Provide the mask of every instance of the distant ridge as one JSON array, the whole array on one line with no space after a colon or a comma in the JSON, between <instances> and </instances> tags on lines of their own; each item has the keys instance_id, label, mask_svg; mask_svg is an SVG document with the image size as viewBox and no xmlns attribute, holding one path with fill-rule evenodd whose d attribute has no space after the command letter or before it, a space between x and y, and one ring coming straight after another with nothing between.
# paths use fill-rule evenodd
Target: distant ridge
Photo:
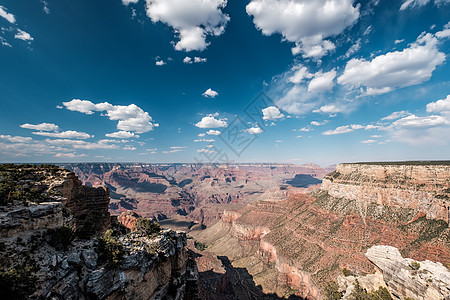
<instances>
[{"instance_id":1,"label":"distant ridge","mask_svg":"<svg viewBox=\"0 0 450 300\"><path fill-rule=\"evenodd\" d=\"M450 165L450 160L445 160L447 161L399 161L379 162L365 162L345 163L341 163L344 164L354 164L373 165Z\"/></svg>"}]
</instances>

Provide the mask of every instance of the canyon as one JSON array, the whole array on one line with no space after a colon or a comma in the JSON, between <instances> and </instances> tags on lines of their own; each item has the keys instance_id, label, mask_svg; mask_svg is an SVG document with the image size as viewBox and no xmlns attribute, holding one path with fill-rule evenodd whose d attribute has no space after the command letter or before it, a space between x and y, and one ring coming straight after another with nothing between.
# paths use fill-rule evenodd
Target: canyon
<instances>
[{"instance_id":1,"label":"canyon","mask_svg":"<svg viewBox=\"0 0 450 300\"><path fill-rule=\"evenodd\" d=\"M39 191L46 200L20 202L16 200L0 208L0 239L10 256L25 264L28 251L39 266L41 278L34 295L67 298L71 292L79 296L72 299L95 297L102 299L180 298L191 299L354 299L355 293L385 295L397 299L448 299L450 295L450 230L449 226L450 166L449 162L401 162L397 163L354 163L322 168L316 165L262 164L205 165L193 164L64 164L66 169L34 169L18 181L28 191ZM72 240L68 250L56 249L45 235L66 226L90 238ZM123 254L120 263L108 267L98 251L98 242L120 243ZM143 220L158 221L162 228L149 235L142 229ZM34 252L30 252L29 245L36 245ZM11 254L12 249L18 249L20 254ZM49 254L43 258L42 251Z\"/></svg>"}]
</instances>

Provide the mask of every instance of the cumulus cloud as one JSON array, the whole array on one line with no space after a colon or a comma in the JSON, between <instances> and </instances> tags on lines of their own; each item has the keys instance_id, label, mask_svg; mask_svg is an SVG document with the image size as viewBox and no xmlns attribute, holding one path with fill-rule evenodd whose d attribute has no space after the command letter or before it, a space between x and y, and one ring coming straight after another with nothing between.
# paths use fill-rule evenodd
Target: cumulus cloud
<instances>
[{"instance_id":1,"label":"cumulus cloud","mask_svg":"<svg viewBox=\"0 0 450 300\"><path fill-rule=\"evenodd\" d=\"M206 132L206 134L211 135L216 135L216 136L221 134L221 132L217 130L208 130L210 131Z\"/></svg>"},{"instance_id":2,"label":"cumulus cloud","mask_svg":"<svg viewBox=\"0 0 450 300\"><path fill-rule=\"evenodd\" d=\"M363 59L353 59L347 62L344 72L338 79L338 83L353 88L365 87L365 95L377 95L389 92L397 88L419 84L430 79L432 73L438 65L442 64L445 60L445 54L438 51L437 44L437 39L432 34L426 33L419 35L416 41L402 51L396 51L381 55L376 57L370 61Z\"/></svg>"},{"instance_id":3,"label":"cumulus cloud","mask_svg":"<svg viewBox=\"0 0 450 300\"><path fill-rule=\"evenodd\" d=\"M333 104L329 104L331 105L324 105L322 106L318 109L313 111L313 112L318 113L330 113L330 114L342 112L343 110L343 108Z\"/></svg>"},{"instance_id":4,"label":"cumulus cloud","mask_svg":"<svg viewBox=\"0 0 450 300\"><path fill-rule=\"evenodd\" d=\"M126 6L128 6L130 4L135 4L139 2L139 0L122 0L122 4Z\"/></svg>"},{"instance_id":5,"label":"cumulus cloud","mask_svg":"<svg viewBox=\"0 0 450 300\"><path fill-rule=\"evenodd\" d=\"M126 150L128 150L133 151L137 149L136 147L130 146L126 146L121 149Z\"/></svg>"},{"instance_id":6,"label":"cumulus cloud","mask_svg":"<svg viewBox=\"0 0 450 300\"><path fill-rule=\"evenodd\" d=\"M216 118L218 115L218 113L214 114L210 114L202 118L199 122L195 124L196 127L203 128L215 128L226 127L228 126L227 119L223 118L224 119L216 119Z\"/></svg>"},{"instance_id":7,"label":"cumulus cloud","mask_svg":"<svg viewBox=\"0 0 450 300\"><path fill-rule=\"evenodd\" d=\"M113 105L107 102L95 104L93 102L86 100L74 99L68 102L63 102L63 104L68 110L80 112L89 115L93 114L96 111L101 112L106 111L105 116L114 121L118 121L117 128L122 131L133 131L137 133L144 133L153 130L154 126L158 128L159 124L155 123L150 115L139 107L134 104L131 104L127 106L117 105Z\"/></svg>"},{"instance_id":8,"label":"cumulus cloud","mask_svg":"<svg viewBox=\"0 0 450 300\"><path fill-rule=\"evenodd\" d=\"M450 134L450 122L445 117L437 115L433 115L421 117L415 115L411 115L395 121L388 129L391 133L392 137L397 141L413 145L443 145L448 143L448 137Z\"/></svg>"},{"instance_id":9,"label":"cumulus cloud","mask_svg":"<svg viewBox=\"0 0 450 300\"><path fill-rule=\"evenodd\" d=\"M253 135L256 134L262 133L263 131L260 127L256 126L254 127L249 128L245 130L243 130Z\"/></svg>"},{"instance_id":10,"label":"cumulus cloud","mask_svg":"<svg viewBox=\"0 0 450 300\"><path fill-rule=\"evenodd\" d=\"M16 21L15 16L13 14L9 13L5 7L1 6L0 7L0 17L2 17L8 21L9 23L14 24Z\"/></svg>"},{"instance_id":11,"label":"cumulus cloud","mask_svg":"<svg viewBox=\"0 0 450 300\"><path fill-rule=\"evenodd\" d=\"M334 85L334 79L336 76L336 72L334 69L326 73L319 72L315 74L313 79L309 82L308 89L309 92L321 92L328 91L332 90L332 89Z\"/></svg>"},{"instance_id":12,"label":"cumulus cloud","mask_svg":"<svg viewBox=\"0 0 450 300\"><path fill-rule=\"evenodd\" d=\"M324 135L331 135L342 134L352 132L355 130L361 129L365 126L354 124L350 125L348 125L337 127L337 128L333 130L329 130L322 133Z\"/></svg>"},{"instance_id":13,"label":"cumulus cloud","mask_svg":"<svg viewBox=\"0 0 450 300\"><path fill-rule=\"evenodd\" d=\"M88 134L84 132L80 132L69 130L70 131L56 132L42 132L44 131L36 132L32 132L32 134L43 136L58 138L69 139L73 138L78 139L85 139L93 137L93 135Z\"/></svg>"},{"instance_id":14,"label":"cumulus cloud","mask_svg":"<svg viewBox=\"0 0 450 300\"><path fill-rule=\"evenodd\" d=\"M173 146L169 148L171 149L170 150L162 151L163 154L166 154L173 153L186 151L185 149L188 147L184 146Z\"/></svg>"},{"instance_id":15,"label":"cumulus cloud","mask_svg":"<svg viewBox=\"0 0 450 300\"><path fill-rule=\"evenodd\" d=\"M22 128L34 130L45 131L57 131L59 130L59 126L52 123L44 123L33 125L35 124L32 124L26 123L19 126Z\"/></svg>"},{"instance_id":16,"label":"cumulus cloud","mask_svg":"<svg viewBox=\"0 0 450 300\"><path fill-rule=\"evenodd\" d=\"M307 0L252 0L246 7L247 14L253 17L253 21L256 27L265 35L271 35L277 33L281 34L285 40L297 43L292 52L294 55L301 53L306 57L310 57L318 59L336 47L333 43L324 39L341 34L346 28L352 25L356 22L360 15L359 11L360 5L353 6L353 0L342 0L338 1L320 0L311 1Z\"/></svg>"},{"instance_id":17,"label":"cumulus cloud","mask_svg":"<svg viewBox=\"0 0 450 300\"><path fill-rule=\"evenodd\" d=\"M400 10L404 10L410 8L420 7L425 5L429 3L431 1L429 0L405 0L402 4L400 8ZM450 1L448 0L434 0L434 3L437 5L446 4L450 3Z\"/></svg>"},{"instance_id":18,"label":"cumulus cloud","mask_svg":"<svg viewBox=\"0 0 450 300\"><path fill-rule=\"evenodd\" d=\"M156 66L162 66L166 64L167 63L162 60L157 60L155 63Z\"/></svg>"},{"instance_id":19,"label":"cumulus cloud","mask_svg":"<svg viewBox=\"0 0 450 300\"><path fill-rule=\"evenodd\" d=\"M96 142L88 142L80 140L62 139L57 139L53 140L49 139L46 139L45 142L51 145L62 146L70 146L76 149L84 149L88 150L103 149L117 149L118 147L117 145L113 144L111 144L115 141L107 140L100 140Z\"/></svg>"},{"instance_id":20,"label":"cumulus cloud","mask_svg":"<svg viewBox=\"0 0 450 300\"><path fill-rule=\"evenodd\" d=\"M216 141L213 139L197 139L193 141L196 142L205 142L209 143L214 142Z\"/></svg>"},{"instance_id":21,"label":"cumulus cloud","mask_svg":"<svg viewBox=\"0 0 450 300\"><path fill-rule=\"evenodd\" d=\"M328 123L328 120L325 120L321 122L315 121L311 121L311 122L310 124L314 126L322 126Z\"/></svg>"},{"instance_id":22,"label":"cumulus cloud","mask_svg":"<svg viewBox=\"0 0 450 300\"><path fill-rule=\"evenodd\" d=\"M208 88L202 95L207 98L216 98L214 97L218 96L218 92L215 91L210 88Z\"/></svg>"},{"instance_id":23,"label":"cumulus cloud","mask_svg":"<svg viewBox=\"0 0 450 300\"><path fill-rule=\"evenodd\" d=\"M444 99L438 100L436 102L432 102L428 104L427 103L426 110L427 112L432 113L450 113L450 95L446 95L448 96Z\"/></svg>"},{"instance_id":24,"label":"cumulus cloud","mask_svg":"<svg viewBox=\"0 0 450 300\"><path fill-rule=\"evenodd\" d=\"M194 61L195 63L199 63L206 62L207 60L207 58L198 57L194 57Z\"/></svg>"},{"instance_id":25,"label":"cumulus cloud","mask_svg":"<svg viewBox=\"0 0 450 300\"><path fill-rule=\"evenodd\" d=\"M130 138L139 138L139 135L136 134L132 132L126 131L120 131L116 132L110 133L105 134L106 137L115 138L125 139Z\"/></svg>"},{"instance_id":26,"label":"cumulus cloud","mask_svg":"<svg viewBox=\"0 0 450 300\"><path fill-rule=\"evenodd\" d=\"M173 28L179 40L175 45L175 49L181 51L190 51L195 50L202 51L210 44L206 42L207 35L218 36L224 32L226 24L229 20L229 16L224 13L223 10L227 4L227 0L192 0L188 1L180 0L146 0L146 12L149 18L154 22L163 22Z\"/></svg>"},{"instance_id":27,"label":"cumulus cloud","mask_svg":"<svg viewBox=\"0 0 450 300\"><path fill-rule=\"evenodd\" d=\"M284 117L284 113L283 115L278 108L274 106L269 106L269 107L262 109L263 117L264 120L274 120L279 119Z\"/></svg>"},{"instance_id":28,"label":"cumulus cloud","mask_svg":"<svg viewBox=\"0 0 450 300\"><path fill-rule=\"evenodd\" d=\"M295 65L292 69L292 71L295 71L294 75L292 75L289 79L289 81L295 84L299 84L300 83L304 80L310 78L312 78L313 75L309 73L307 67L304 66L300 64L299 65Z\"/></svg>"},{"instance_id":29,"label":"cumulus cloud","mask_svg":"<svg viewBox=\"0 0 450 300\"><path fill-rule=\"evenodd\" d=\"M0 135L0 138L8 141L14 143L29 143L33 141L34 140L30 137L15 136L7 135Z\"/></svg>"},{"instance_id":30,"label":"cumulus cloud","mask_svg":"<svg viewBox=\"0 0 450 300\"><path fill-rule=\"evenodd\" d=\"M24 40L22 41L30 42L34 40L34 38L28 33L20 29L17 29L17 32L14 37L17 39Z\"/></svg>"}]
</instances>

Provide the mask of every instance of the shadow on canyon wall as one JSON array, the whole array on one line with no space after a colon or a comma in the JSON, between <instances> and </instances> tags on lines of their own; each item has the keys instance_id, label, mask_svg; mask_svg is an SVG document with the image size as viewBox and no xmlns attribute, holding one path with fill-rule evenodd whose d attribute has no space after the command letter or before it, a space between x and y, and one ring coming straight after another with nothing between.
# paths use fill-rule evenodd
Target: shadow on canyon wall
<instances>
[{"instance_id":1,"label":"shadow on canyon wall","mask_svg":"<svg viewBox=\"0 0 450 300\"><path fill-rule=\"evenodd\" d=\"M264 294L260 285L256 285L251 274L244 268L239 268L233 267L230 260L225 256L217 256L225 269L225 274L214 272L212 269L204 272L199 272L199 278L200 298L207 300L230 300L234 299L245 300L257 300L292 299L303 300L303 298L293 295L283 299L275 294ZM203 255L197 253L193 253L194 256L199 257Z\"/></svg>"}]
</instances>

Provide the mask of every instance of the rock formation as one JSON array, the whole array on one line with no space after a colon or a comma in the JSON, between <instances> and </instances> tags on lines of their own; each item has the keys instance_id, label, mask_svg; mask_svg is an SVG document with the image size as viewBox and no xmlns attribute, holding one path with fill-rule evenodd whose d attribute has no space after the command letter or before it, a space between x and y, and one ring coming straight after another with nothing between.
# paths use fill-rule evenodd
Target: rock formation
<instances>
[{"instance_id":1,"label":"rock formation","mask_svg":"<svg viewBox=\"0 0 450 300\"><path fill-rule=\"evenodd\" d=\"M378 245L368 249L366 256L381 271L386 284L393 295L402 299L407 297L420 300L431 299L448 299L450 296L450 270L438 262L433 262L428 260L419 262L408 258L403 258L397 248L390 246Z\"/></svg>"},{"instance_id":2,"label":"rock formation","mask_svg":"<svg viewBox=\"0 0 450 300\"><path fill-rule=\"evenodd\" d=\"M0 299L7 299L198 299L198 273L194 261L190 259L186 246L186 233L160 229L158 225L153 226L151 222L141 222L140 228L134 228L135 221L141 217L132 213L125 214L121 221L135 230L131 232L119 223L110 224L108 190L100 187L95 188L83 186L72 172L50 166L35 166L5 165L0 167L0 185L2 195L7 195L7 199L1 199L0 212Z\"/></svg>"},{"instance_id":3,"label":"rock formation","mask_svg":"<svg viewBox=\"0 0 450 300\"><path fill-rule=\"evenodd\" d=\"M450 164L441 163L421 164L412 162L403 164L376 163L342 164L338 165L335 171L323 178L322 189L327 191L333 197L357 200L364 205L374 203L382 205L414 209L425 213L428 219L442 219L448 223L450 215Z\"/></svg>"}]
</instances>

